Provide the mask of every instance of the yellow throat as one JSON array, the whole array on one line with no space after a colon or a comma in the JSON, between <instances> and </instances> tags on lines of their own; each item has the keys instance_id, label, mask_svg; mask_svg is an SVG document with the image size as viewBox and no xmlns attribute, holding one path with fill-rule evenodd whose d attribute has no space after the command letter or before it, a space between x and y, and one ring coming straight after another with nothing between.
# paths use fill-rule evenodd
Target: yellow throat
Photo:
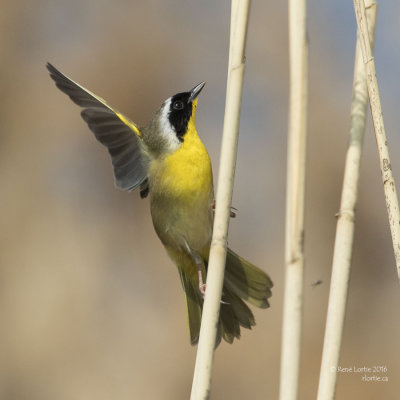
<instances>
[{"instance_id":1,"label":"yellow throat","mask_svg":"<svg viewBox=\"0 0 400 400\"><path fill-rule=\"evenodd\" d=\"M213 184L211 162L208 154L196 131L195 118L197 103L197 99L194 99L192 107L193 107L192 114L188 123L187 131L183 137L183 142L177 150L159 162L163 165L158 165L160 175L158 177L157 182L161 185L162 189L179 197L184 196L188 201L193 200L193 197L203 194L209 194Z\"/></svg>"}]
</instances>

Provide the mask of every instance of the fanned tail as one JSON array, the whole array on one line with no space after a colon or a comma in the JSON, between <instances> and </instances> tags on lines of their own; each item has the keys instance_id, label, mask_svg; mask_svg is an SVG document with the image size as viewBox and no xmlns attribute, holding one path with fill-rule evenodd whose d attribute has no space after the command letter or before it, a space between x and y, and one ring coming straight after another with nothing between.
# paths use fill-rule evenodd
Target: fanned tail
<instances>
[{"instance_id":1,"label":"fanned tail","mask_svg":"<svg viewBox=\"0 0 400 400\"><path fill-rule=\"evenodd\" d=\"M269 307L268 299L271 295L272 282L268 275L263 271L228 249L222 299L219 322L217 332L216 347L222 339L231 344L235 338L240 339L240 327L248 329L255 325L255 320L252 312L243 300L259 308L265 308ZM199 336L203 303L203 299L198 287L198 283L197 279L192 279L197 275L185 268L179 268L182 283L185 293L187 305L190 336L192 346L198 342Z\"/></svg>"},{"instance_id":2,"label":"fanned tail","mask_svg":"<svg viewBox=\"0 0 400 400\"><path fill-rule=\"evenodd\" d=\"M273 283L267 274L259 268L244 259L228 248L225 272L224 287L229 289L238 296L255 306L261 308L268 308L269 306L268 298L272 295L271 290Z\"/></svg>"}]
</instances>

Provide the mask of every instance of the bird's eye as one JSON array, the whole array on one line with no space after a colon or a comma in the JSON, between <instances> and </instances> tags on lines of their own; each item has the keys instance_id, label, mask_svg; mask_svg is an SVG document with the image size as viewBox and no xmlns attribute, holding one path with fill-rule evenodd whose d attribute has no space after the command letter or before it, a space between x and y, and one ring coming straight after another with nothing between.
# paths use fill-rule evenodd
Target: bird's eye
<instances>
[{"instance_id":1,"label":"bird's eye","mask_svg":"<svg viewBox=\"0 0 400 400\"><path fill-rule=\"evenodd\" d=\"M173 109L176 110L182 110L184 107L184 105L182 101L175 101L173 104Z\"/></svg>"}]
</instances>

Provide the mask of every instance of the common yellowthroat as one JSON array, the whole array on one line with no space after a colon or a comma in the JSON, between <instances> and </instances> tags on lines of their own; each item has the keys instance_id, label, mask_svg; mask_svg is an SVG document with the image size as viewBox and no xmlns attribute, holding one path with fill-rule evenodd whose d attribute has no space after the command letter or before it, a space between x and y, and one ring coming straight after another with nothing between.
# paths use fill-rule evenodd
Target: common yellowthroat
<instances>
[{"instance_id":1,"label":"common yellowthroat","mask_svg":"<svg viewBox=\"0 0 400 400\"><path fill-rule=\"evenodd\" d=\"M205 289L205 285L213 222L213 204L214 198L212 169L209 156L197 133L195 122L197 99L206 82L199 83L190 91L176 94L165 101L147 125L140 128L129 119L113 108L104 100L70 79L48 63L47 68L57 87L66 94L78 105L84 108L81 114L98 141L107 147L112 160L116 187L129 191L139 187L141 198L150 197L150 208L155 231L178 269L186 298L191 345L198 342ZM216 344L223 339L230 343L240 336L240 327L251 329L255 324L254 316L243 300L261 308L269 307L268 299L273 285L267 274L228 249Z\"/></svg>"}]
</instances>

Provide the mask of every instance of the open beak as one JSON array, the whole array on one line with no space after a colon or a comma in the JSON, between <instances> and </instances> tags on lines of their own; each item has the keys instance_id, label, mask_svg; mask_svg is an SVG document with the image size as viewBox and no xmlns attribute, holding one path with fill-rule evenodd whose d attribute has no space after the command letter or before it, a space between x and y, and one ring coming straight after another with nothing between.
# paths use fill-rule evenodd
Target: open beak
<instances>
[{"instance_id":1,"label":"open beak","mask_svg":"<svg viewBox=\"0 0 400 400\"><path fill-rule=\"evenodd\" d=\"M188 100L188 104L189 103L196 99L205 85L206 84L205 80L194 87L190 92L190 96Z\"/></svg>"}]
</instances>

